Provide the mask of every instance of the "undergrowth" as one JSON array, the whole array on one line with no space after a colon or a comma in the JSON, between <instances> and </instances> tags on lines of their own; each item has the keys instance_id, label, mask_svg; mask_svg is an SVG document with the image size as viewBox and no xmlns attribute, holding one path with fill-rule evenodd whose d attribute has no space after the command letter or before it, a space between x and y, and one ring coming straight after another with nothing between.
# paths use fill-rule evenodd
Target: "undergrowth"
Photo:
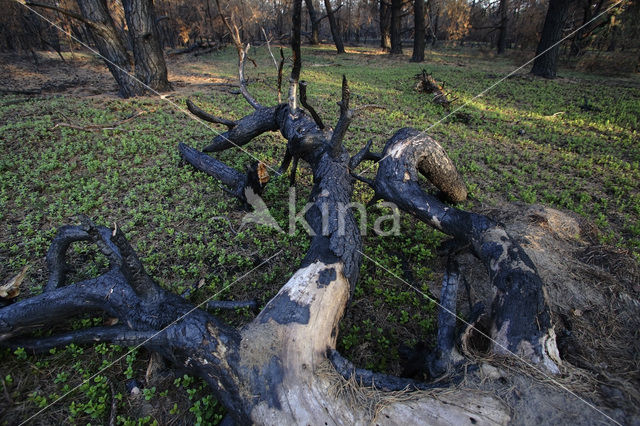
<instances>
[{"instance_id":1,"label":"undergrowth","mask_svg":"<svg viewBox=\"0 0 640 426\"><path fill-rule=\"evenodd\" d=\"M122 100L112 96L74 97L56 94L28 98L4 96L0 101L0 283L4 283L28 264L29 270L20 297L38 294L47 278L45 254L58 226L75 221L75 215L85 214L99 224L118 225L133 243L149 273L164 287L179 294L193 287L189 297L195 304L209 298L233 300L255 299L262 307L295 271L309 244L300 226L292 236L259 225L240 226L244 211L221 188L218 181L181 164L176 148L180 141L201 148L222 128L209 129L157 97ZM602 244L614 245L640 255L640 145L637 138L640 115L640 81L636 78L607 79L571 71L561 71L562 78L550 81L519 74L504 81L482 97L474 97L515 67L508 59L483 58L461 49L428 52L425 65L409 64L406 57L389 57L369 48L351 48L346 55L336 56L330 46L303 49L302 78L309 81L308 97L326 123L336 123L342 73L349 79L353 106L378 103L387 109L366 111L352 122L345 143L352 155L372 137L377 152L398 128L409 126L424 130L441 142L458 167L469 187L468 209L515 201L544 204L577 212L597 224ZM79 388L37 417L39 423L106 423L114 415L118 424L191 423L218 423L224 412L199 379L169 374L164 366L146 380L150 355L141 349L126 355L128 349L103 343L94 347L69 346L38 357L19 349L0 351L0 373L4 396L0 396L3 423L10 424L31 416L70 390ZM364 252L379 264L364 260L354 298L341 325L337 349L360 366L399 375L402 368L398 347L434 339L436 309L429 289L443 278L436 252L444 236L421 223L403 216L399 236L377 237L371 233L376 218L385 213L368 210ZM238 120L252 110L246 102L223 85L183 85L168 98L182 106L187 97L212 114ZM201 75L236 81L236 61L233 48L224 52L171 63L172 80ZM284 153L284 140L276 133L259 136L243 150L233 148L216 157L240 169L257 157L275 170ZM258 67L247 69L250 90L262 104L275 104L275 69L265 46L253 51ZM103 272L107 261L91 244L75 244L70 251L71 282ZM430 96L415 92L415 76L424 66L456 98L451 113L430 102ZM288 229L288 178L274 176L263 197L282 229ZM297 181L297 208L304 206L312 183L304 164ZM143 114L114 128L89 132L55 124L104 125L122 120L139 111ZM254 318L251 311L218 312L226 320L238 326ZM69 328L100 324L110 320L104 317L82 317L59 326ZM237 278L284 247L283 253L250 276L237 282ZM373 196L371 190L357 183L353 201L366 202ZM127 387L133 379L142 391L134 396ZM586 104L597 107L585 112Z\"/></svg>"}]
</instances>

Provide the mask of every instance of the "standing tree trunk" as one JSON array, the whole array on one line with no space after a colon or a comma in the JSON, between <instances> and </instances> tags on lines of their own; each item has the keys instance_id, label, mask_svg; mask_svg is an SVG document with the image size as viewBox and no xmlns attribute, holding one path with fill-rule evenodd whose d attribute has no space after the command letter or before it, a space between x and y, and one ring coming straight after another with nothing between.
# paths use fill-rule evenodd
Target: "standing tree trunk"
<instances>
[{"instance_id":1,"label":"standing tree trunk","mask_svg":"<svg viewBox=\"0 0 640 426\"><path fill-rule=\"evenodd\" d=\"M392 0L391 9L391 26L390 30L391 36L391 49L390 53L395 54L402 54L401 24L402 6L402 0Z\"/></svg>"},{"instance_id":2,"label":"standing tree trunk","mask_svg":"<svg viewBox=\"0 0 640 426\"><path fill-rule=\"evenodd\" d=\"M436 11L435 15L435 19L433 20L432 35L433 35L432 40L432 46L435 46L438 38L437 38L439 26L439 11L440 13L439 7Z\"/></svg>"},{"instance_id":3,"label":"standing tree trunk","mask_svg":"<svg viewBox=\"0 0 640 426\"><path fill-rule=\"evenodd\" d=\"M570 48L570 56L581 56L588 44L588 39L589 37L597 26L584 25L591 20L593 16L597 15L600 11L604 3L604 0L597 0L594 4L594 0L584 0L581 5L582 6L583 14L581 25L583 27L578 30L572 38Z\"/></svg>"},{"instance_id":4,"label":"standing tree trunk","mask_svg":"<svg viewBox=\"0 0 640 426\"><path fill-rule=\"evenodd\" d=\"M380 0L379 15L380 36L381 38L380 43L380 47L388 52L391 48L391 16L390 5L384 0Z\"/></svg>"},{"instance_id":5,"label":"standing tree trunk","mask_svg":"<svg viewBox=\"0 0 640 426\"><path fill-rule=\"evenodd\" d=\"M147 90L131 74L131 61L124 43L120 37L113 20L108 10L106 0L77 0L81 15L74 12L50 5L32 2L28 2L27 5L54 10L83 23L90 36L94 41L99 53L104 60L107 66L117 83L120 95L125 98L143 94Z\"/></svg>"},{"instance_id":6,"label":"standing tree trunk","mask_svg":"<svg viewBox=\"0 0 640 426\"><path fill-rule=\"evenodd\" d=\"M131 73L131 60L114 24L113 20L108 10L106 0L78 0L78 4L83 17L87 20L87 27L101 55L105 58L105 62L111 73L114 77L118 85L120 95L125 98L143 94L147 91L139 82L132 78Z\"/></svg>"},{"instance_id":7,"label":"standing tree trunk","mask_svg":"<svg viewBox=\"0 0 640 426\"><path fill-rule=\"evenodd\" d=\"M507 41L508 15L508 0L500 0L499 8L500 20L497 48L497 54L499 55L504 53L506 49Z\"/></svg>"},{"instance_id":8,"label":"standing tree trunk","mask_svg":"<svg viewBox=\"0 0 640 426\"><path fill-rule=\"evenodd\" d=\"M425 40L425 28L424 5L424 0L414 0L414 33L413 52L411 62L421 62L424 60Z\"/></svg>"},{"instance_id":9,"label":"standing tree trunk","mask_svg":"<svg viewBox=\"0 0 640 426\"><path fill-rule=\"evenodd\" d=\"M608 52L614 52L616 49L618 37L618 26L616 22L616 18L614 14L610 17L609 32L610 38L609 43L607 49Z\"/></svg>"},{"instance_id":10,"label":"standing tree trunk","mask_svg":"<svg viewBox=\"0 0 640 426\"><path fill-rule=\"evenodd\" d=\"M305 0L305 4L306 4L309 15L311 26L311 31L310 44L315 45L319 44L319 22L315 8L313 4L313 0Z\"/></svg>"},{"instance_id":11,"label":"standing tree trunk","mask_svg":"<svg viewBox=\"0 0 640 426\"><path fill-rule=\"evenodd\" d=\"M537 48L536 56L541 55L535 59L531 72L535 75L547 78L555 78L557 70L557 62L559 54L559 48L556 44L561 38L565 17L570 1L571 0L550 0L540 41Z\"/></svg>"},{"instance_id":12,"label":"standing tree trunk","mask_svg":"<svg viewBox=\"0 0 640 426\"><path fill-rule=\"evenodd\" d=\"M325 7L327 12L328 19L329 19L330 28L333 39L336 46L337 52L338 54L345 53L345 51L343 43L337 23L335 17L334 12L331 6L330 0L324 0Z\"/></svg>"},{"instance_id":13,"label":"standing tree trunk","mask_svg":"<svg viewBox=\"0 0 640 426\"><path fill-rule=\"evenodd\" d=\"M167 77L167 69L159 39L154 8L152 0L122 0L126 19L133 48L136 77L151 88L157 91L166 91L172 89Z\"/></svg>"}]
</instances>

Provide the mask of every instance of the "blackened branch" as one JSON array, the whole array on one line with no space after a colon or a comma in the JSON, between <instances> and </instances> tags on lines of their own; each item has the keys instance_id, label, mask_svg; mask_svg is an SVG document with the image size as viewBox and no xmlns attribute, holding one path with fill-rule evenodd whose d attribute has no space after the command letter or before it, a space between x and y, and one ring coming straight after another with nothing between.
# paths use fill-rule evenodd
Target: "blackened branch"
<instances>
[{"instance_id":1,"label":"blackened branch","mask_svg":"<svg viewBox=\"0 0 640 426\"><path fill-rule=\"evenodd\" d=\"M236 126L237 123L234 121L215 116L208 113L197 106L189 99L186 102L187 107L191 113L205 121L213 123L225 125L227 128L231 129Z\"/></svg>"},{"instance_id":2,"label":"blackened branch","mask_svg":"<svg viewBox=\"0 0 640 426\"><path fill-rule=\"evenodd\" d=\"M51 291L63 285L67 268L65 261L68 248L73 242L82 241L90 241L96 243L100 249L109 259L111 266L120 266L122 259L117 247L110 241L111 231L108 227L94 225L88 218L81 217L82 226L73 226L69 225L60 227L48 250L46 257L48 270L50 274L49 279L45 287L45 292Z\"/></svg>"},{"instance_id":3,"label":"blackened branch","mask_svg":"<svg viewBox=\"0 0 640 426\"><path fill-rule=\"evenodd\" d=\"M452 358L455 338L456 314L456 301L460 278L459 266L453 257L449 257L446 270L443 281L440 298L440 309L438 315L438 326L436 347L432 354L427 358L427 367L431 377L438 377L446 373L454 360Z\"/></svg>"},{"instance_id":4,"label":"blackened branch","mask_svg":"<svg viewBox=\"0 0 640 426\"><path fill-rule=\"evenodd\" d=\"M349 168L352 172L362 161L370 161L379 162L383 155L377 153L373 153L370 151L373 141L371 138L367 143L364 148L363 148L356 154L350 159Z\"/></svg>"},{"instance_id":5,"label":"blackened branch","mask_svg":"<svg viewBox=\"0 0 640 426\"><path fill-rule=\"evenodd\" d=\"M221 309L230 310L246 308L250 309L255 312L257 311L258 305L255 300L239 301L228 301L214 300L207 303L207 309Z\"/></svg>"},{"instance_id":6,"label":"blackened branch","mask_svg":"<svg viewBox=\"0 0 640 426\"><path fill-rule=\"evenodd\" d=\"M347 131L353 116L353 111L349 110L350 91L347 80L345 75L343 75L342 84L342 97L339 103L340 107L340 116L331 139L332 152L332 156L335 157L340 153L342 146L342 142Z\"/></svg>"},{"instance_id":7,"label":"blackened branch","mask_svg":"<svg viewBox=\"0 0 640 426\"><path fill-rule=\"evenodd\" d=\"M60 227L55 237L50 246L46 256L48 270L50 274L49 279L45 287L45 292L48 292L64 284L64 279L67 266L65 262L65 258L66 252L71 243L78 241L87 241L91 239L90 235L83 229L78 226L71 226L70 225Z\"/></svg>"},{"instance_id":8,"label":"blackened branch","mask_svg":"<svg viewBox=\"0 0 640 426\"><path fill-rule=\"evenodd\" d=\"M159 295L160 289L154 281L146 272L137 254L128 241L120 228L116 227L112 233L111 240L118 250L122 258L122 264L120 268L121 272L126 278L131 287L137 295L144 299L153 300Z\"/></svg>"},{"instance_id":9,"label":"blackened branch","mask_svg":"<svg viewBox=\"0 0 640 426\"><path fill-rule=\"evenodd\" d=\"M294 157L293 160L292 168L290 173L289 186L295 186L296 174L298 166L299 157Z\"/></svg>"},{"instance_id":10,"label":"blackened branch","mask_svg":"<svg viewBox=\"0 0 640 426\"><path fill-rule=\"evenodd\" d=\"M276 173L277 176L280 176L289 168L291 161L293 157L288 148L286 149L285 155L281 164L279 168Z\"/></svg>"},{"instance_id":11,"label":"blackened branch","mask_svg":"<svg viewBox=\"0 0 640 426\"><path fill-rule=\"evenodd\" d=\"M300 77L301 65L300 40L301 26L301 18L302 0L295 0L293 6L291 42L293 65L290 78L290 83L288 101L290 113L295 114L297 107L297 90L298 82Z\"/></svg>"},{"instance_id":12,"label":"blackened branch","mask_svg":"<svg viewBox=\"0 0 640 426\"><path fill-rule=\"evenodd\" d=\"M312 106L308 104L306 91L307 85L307 81L300 81L299 85L300 87L300 101L303 107L308 110L317 125L320 130L324 129L325 127L320 117Z\"/></svg>"},{"instance_id":13,"label":"blackened branch","mask_svg":"<svg viewBox=\"0 0 640 426\"><path fill-rule=\"evenodd\" d=\"M191 147L185 144L181 143L178 147L180 153L185 160L199 170L219 180L228 188L228 192L239 199L244 203L247 203L246 193L247 189L251 189L255 195L260 195L266 183L262 180L259 174L260 164L256 162L248 166L246 174L240 172L222 162ZM264 172L264 164L262 167Z\"/></svg>"},{"instance_id":14,"label":"blackened branch","mask_svg":"<svg viewBox=\"0 0 640 426\"><path fill-rule=\"evenodd\" d=\"M153 338L154 344L159 344L158 340L163 339L161 335L154 331L141 331L131 330L125 326L113 326L111 327L96 327L85 329L76 330L68 333L47 337L23 339L14 339L2 344L11 348L21 347L30 352L35 353L43 353L49 351L50 349L64 347L72 343L77 345L86 344L94 344L102 342L108 342L117 344L123 346L136 346Z\"/></svg>"},{"instance_id":15,"label":"blackened branch","mask_svg":"<svg viewBox=\"0 0 640 426\"><path fill-rule=\"evenodd\" d=\"M277 77L278 95L278 103L282 103L282 78L283 70L285 59L282 47L280 47L280 61L278 65L277 71L278 75Z\"/></svg>"}]
</instances>

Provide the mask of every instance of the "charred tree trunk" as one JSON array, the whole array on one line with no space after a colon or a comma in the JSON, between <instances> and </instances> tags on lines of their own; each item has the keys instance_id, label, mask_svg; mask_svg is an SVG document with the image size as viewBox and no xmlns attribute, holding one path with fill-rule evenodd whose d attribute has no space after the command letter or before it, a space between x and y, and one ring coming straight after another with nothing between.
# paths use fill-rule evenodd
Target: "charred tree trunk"
<instances>
[{"instance_id":1,"label":"charred tree trunk","mask_svg":"<svg viewBox=\"0 0 640 426\"><path fill-rule=\"evenodd\" d=\"M166 65L160 43L160 38L156 21L156 16L152 0L123 0L124 11L133 48L136 77L155 91L166 91L171 89L168 79Z\"/></svg>"},{"instance_id":2,"label":"charred tree trunk","mask_svg":"<svg viewBox=\"0 0 640 426\"><path fill-rule=\"evenodd\" d=\"M324 0L324 2L332 36L338 54L345 53L344 45L341 36L339 28L337 24L334 12L331 7L330 0Z\"/></svg>"},{"instance_id":3,"label":"charred tree trunk","mask_svg":"<svg viewBox=\"0 0 640 426\"><path fill-rule=\"evenodd\" d=\"M508 0L500 0L499 8L500 22L498 32L497 50L497 54L500 55L504 53L506 49L507 45L508 16Z\"/></svg>"},{"instance_id":4,"label":"charred tree trunk","mask_svg":"<svg viewBox=\"0 0 640 426\"><path fill-rule=\"evenodd\" d=\"M311 26L311 30L310 45L316 45L320 43L319 34L319 30L320 22L317 15L315 7L312 0L305 0L305 2L309 15Z\"/></svg>"},{"instance_id":5,"label":"charred tree trunk","mask_svg":"<svg viewBox=\"0 0 640 426\"><path fill-rule=\"evenodd\" d=\"M391 48L391 11L390 4L384 0L380 0L379 13L379 19L380 35L381 39L380 43L380 47L388 52Z\"/></svg>"},{"instance_id":6,"label":"charred tree trunk","mask_svg":"<svg viewBox=\"0 0 640 426\"><path fill-rule=\"evenodd\" d=\"M425 40L425 21L424 0L414 0L414 33L413 50L411 62L421 62L424 60Z\"/></svg>"},{"instance_id":7,"label":"charred tree trunk","mask_svg":"<svg viewBox=\"0 0 640 426\"><path fill-rule=\"evenodd\" d=\"M390 54L403 54L402 47L401 22L402 8L402 0L392 0L391 7L391 24L390 29L391 47Z\"/></svg>"},{"instance_id":8,"label":"charred tree trunk","mask_svg":"<svg viewBox=\"0 0 640 426\"><path fill-rule=\"evenodd\" d=\"M117 83L120 95L125 98L140 95L146 93L146 88L132 76L131 61L124 43L120 37L113 20L108 10L106 0L77 0L82 15L58 7L34 2L26 3L30 6L40 7L54 10L83 23L94 41L99 52Z\"/></svg>"},{"instance_id":9,"label":"charred tree trunk","mask_svg":"<svg viewBox=\"0 0 640 426\"><path fill-rule=\"evenodd\" d=\"M531 72L535 75L547 78L556 78L557 64L559 53L559 46L556 45L561 38L565 17L570 1L571 0L550 0L540 41L537 48L536 56L541 55L535 59Z\"/></svg>"},{"instance_id":10,"label":"charred tree trunk","mask_svg":"<svg viewBox=\"0 0 640 426\"><path fill-rule=\"evenodd\" d=\"M149 88L160 91L169 90L170 86L167 79L167 71L159 40L156 19L151 0L124 0L123 3L134 53L135 71L135 79L132 75L131 61L126 46L119 33L110 14L105 0L77 0L82 15L53 6L39 3L29 3L29 5L55 10L84 23L95 42L99 52L117 83L120 95L126 98L146 93Z\"/></svg>"},{"instance_id":11,"label":"charred tree trunk","mask_svg":"<svg viewBox=\"0 0 640 426\"><path fill-rule=\"evenodd\" d=\"M106 0L78 0L78 4L80 8L82 15L89 23L87 27L96 44L100 54L107 59L105 61L110 71L116 80L121 94L125 98L146 93L146 88L137 81L131 77L131 60L114 24L113 20L107 8Z\"/></svg>"}]
</instances>

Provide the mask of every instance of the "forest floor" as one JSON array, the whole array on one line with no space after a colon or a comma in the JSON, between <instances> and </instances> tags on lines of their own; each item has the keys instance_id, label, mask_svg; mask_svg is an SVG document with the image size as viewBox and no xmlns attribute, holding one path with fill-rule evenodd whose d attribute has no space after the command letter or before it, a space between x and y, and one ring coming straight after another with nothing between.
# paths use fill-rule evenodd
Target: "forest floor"
<instances>
[{"instance_id":1,"label":"forest floor","mask_svg":"<svg viewBox=\"0 0 640 426\"><path fill-rule=\"evenodd\" d=\"M76 222L76 215L85 214L99 224L119 226L133 243L148 270L164 287L180 293L193 287L189 296L196 304L211 297L222 300L255 299L262 307L294 271L309 245L301 227L290 235L265 226L241 225L245 213L214 179L181 165L176 146L181 141L201 149L224 128L204 125L185 114L187 97L214 115L238 120L252 110L236 89L236 53L229 49L196 57L192 54L169 56L168 65L174 90L161 95L122 100L103 62L84 53L65 54L65 63L54 53L38 52L37 59L0 54L0 261L0 286L28 266L20 297L38 294L47 278L45 254L58 226ZM640 77L636 75L605 76L561 69L557 80L538 79L527 74L529 66L501 81L523 62L465 48L428 51L424 64L408 63L408 56L390 56L372 48L352 47L340 57L327 45L315 48L303 47L302 79L309 81L308 98L327 124L336 124L342 74L349 79L354 107L369 104L383 105L385 109L366 110L353 121L344 145L353 154L372 138L377 152L397 129L409 126L426 131L443 145L467 182L470 198L460 207L500 215L537 203L567 212L580 226L568 238L589 239L581 248L585 263L595 263L613 277L618 277L636 304L640 293ZM142 349L125 356L126 348L103 344L92 347L72 346L36 356L20 351L0 350L0 424L17 424L82 382L80 389L37 416L35 424L88 423L150 424L184 424L218 422L223 411L199 379L171 374ZM438 248L447 238L424 224L402 216L399 236L378 237L369 231L363 239L365 253L379 263L364 262L354 297L341 324L337 349L360 366L399 375L404 370L403 349L433 343L437 297L443 270ZM239 169L257 158L275 170L284 155L283 137L274 133L260 136L242 150L229 150L216 157ZM250 92L263 104L277 103L276 68L265 45L251 51L258 67L247 66ZM80 242L71 249L69 283L103 272L108 262L95 247ZM287 177L272 177L263 198L283 230L287 230L289 221ZM416 92L417 75L425 67L454 100L449 110L431 102L431 95ZM609 371L640 385L637 345L630 343L623 370ZM303 164L296 185L297 212L303 208L311 187L311 177ZM255 317L249 309L219 315L238 326ZM258 272L236 283L236 279L283 247L284 252ZM102 317L81 317L60 326L76 328L109 321ZM358 182L353 201L367 203L373 192ZM373 211L366 216L368 231L386 211ZM135 378L142 392L132 396L125 385ZM568 305L567 310L579 318L586 312ZM627 405L638 401L637 395L624 396ZM609 257L595 256L592 246ZM108 365L95 379L82 383ZM375 169L364 172L372 178Z\"/></svg>"}]
</instances>

